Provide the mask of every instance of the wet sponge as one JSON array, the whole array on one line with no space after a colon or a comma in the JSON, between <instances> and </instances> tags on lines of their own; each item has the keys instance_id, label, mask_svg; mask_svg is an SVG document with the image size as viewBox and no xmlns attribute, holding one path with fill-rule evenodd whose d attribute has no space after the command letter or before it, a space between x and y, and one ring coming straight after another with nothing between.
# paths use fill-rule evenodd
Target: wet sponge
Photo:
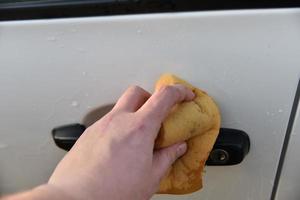
<instances>
[{"instance_id":1,"label":"wet sponge","mask_svg":"<svg viewBox=\"0 0 300 200\"><path fill-rule=\"evenodd\" d=\"M165 74L160 77L156 84L156 90L165 85L182 84L191 89L196 95L195 99L189 102L185 102L175 105L170 113L162 124L161 128L155 143L155 149L159 149L182 141L186 141L188 146L187 152L172 165L167 174L160 183L160 187L157 193L178 194L185 194L194 192L202 188L202 173L206 161L218 135L220 127L220 113L216 104L210 96L209 96L203 91L191 85L185 81L171 74Z\"/></svg>"}]
</instances>

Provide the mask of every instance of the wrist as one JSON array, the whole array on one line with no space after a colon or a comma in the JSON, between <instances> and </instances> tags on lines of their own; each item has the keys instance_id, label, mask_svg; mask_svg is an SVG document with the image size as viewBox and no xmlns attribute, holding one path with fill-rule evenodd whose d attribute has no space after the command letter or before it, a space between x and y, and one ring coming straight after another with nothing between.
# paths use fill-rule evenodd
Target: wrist
<instances>
[{"instance_id":1,"label":"wrist","mask_svg":"<svg viewBox=\"0 0 300 200\"><path fill-rule=\"evenodd\" d=\"M34 195L32 199L36 199L47 200L49 199L54 200L76 200L75 198L68 194L58 187L47 183L48 184L44 184L33 189L33 193Z\"/></svg>"},{"instance_id":2,"label":"wrist","mask_svg":"<svg viewBox=\"0 0 300 200\"><path fill-rule=\"evenodd\" d=\"M66 194L58 188L55 187L49 184L44 184L27 191L26 191L13 195L9 195L2 198L0 199L7 200L75 200L75 198L71 197L72 196Z\"/></svg>"}]
</instances>

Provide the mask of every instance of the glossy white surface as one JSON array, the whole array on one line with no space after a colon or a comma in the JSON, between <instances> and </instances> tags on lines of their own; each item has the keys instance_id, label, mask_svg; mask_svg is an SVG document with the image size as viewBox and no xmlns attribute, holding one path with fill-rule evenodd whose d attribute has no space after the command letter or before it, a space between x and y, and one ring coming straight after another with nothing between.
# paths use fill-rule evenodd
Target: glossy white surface
<instances>
[{"instance_id":1,"label":"glossy white surface","mask_svg":"<svg viewBox=\"0 0 300 200\"><path fill-rule=\"evenodd\" d=\"M222 111L223 127L242 129L248 133L252 141L250 153L241 165L226 167L206 167L204 189L200 192L184 196L157 196L152 199L226 199L230 200L269 199L296 87L300 72L300 9L286 9L284 10L266 10L182 13L69 19L10 22L0 22L0 95L0 142L0 187L3 194L28 188L46 181L64 152L55 146L51 137L51 129L59 125L82 121L85 115L94 108L114 102L126 87L132 84L137 84L151 91L155 81L162 72L172 72L204 89L216 99Z\"/></svg>"}]
</instances>

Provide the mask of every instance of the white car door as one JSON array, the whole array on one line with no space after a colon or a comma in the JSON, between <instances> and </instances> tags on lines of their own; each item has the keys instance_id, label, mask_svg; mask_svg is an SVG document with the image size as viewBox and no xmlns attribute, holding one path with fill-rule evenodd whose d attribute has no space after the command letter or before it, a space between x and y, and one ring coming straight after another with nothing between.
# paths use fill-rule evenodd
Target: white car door
<instances>
[{"instance_id":1,"label":"white car door","mask_svg":"<svg viewBox=\"0 0 300 200\"><path fill-rule=\"evenodd\" d=\"M57 126L74 123L89 125L94 118L109 108L129 85L137 84L152 92L156 80L162 73L171 72L189 81L193 84L207 91L219 104L222 114L222 127L243 130L249 135L251 142L250 152L240 164L231 166L207 166L204 175L204 187L201 191L184 196L158 195L152 198L156 200L179 199L226 199L230 200L251 199L275 199L282 167L289 137L288 126L294 118L291 114L298 102L295 98L300 72L300 9L294 8L284 9L259 9L183 12L142 14L24 20L11 20L19 17L4 18L0 23L0 157L0 193L5 194L30 188L36 185L46 182L56 165L66 152L55 145L50 131ZM293 188L294 196L300 196L297 188Z\"/></svg>"}]
</instances>

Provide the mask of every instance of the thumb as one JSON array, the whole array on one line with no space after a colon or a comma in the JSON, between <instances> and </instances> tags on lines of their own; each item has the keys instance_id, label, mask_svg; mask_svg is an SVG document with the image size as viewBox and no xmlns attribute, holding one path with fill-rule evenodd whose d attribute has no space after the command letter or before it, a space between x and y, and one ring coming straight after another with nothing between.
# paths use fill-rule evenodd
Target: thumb
<instances>
[{"instance_id":1,"label":"thumb","mask_svg":"<svg viewBox=\"0 0 300 200\"><path fill-rule=\"evenodd\" d=\"M161 179L165 176L166 173L169 168L176 160L177 159L185 153L187 149L187 145L184 141L183 143L178 143L168 147L158 150L154 152L153 163L153 168L154 176L160 180Z\"/></svg>"}]
</instances>

